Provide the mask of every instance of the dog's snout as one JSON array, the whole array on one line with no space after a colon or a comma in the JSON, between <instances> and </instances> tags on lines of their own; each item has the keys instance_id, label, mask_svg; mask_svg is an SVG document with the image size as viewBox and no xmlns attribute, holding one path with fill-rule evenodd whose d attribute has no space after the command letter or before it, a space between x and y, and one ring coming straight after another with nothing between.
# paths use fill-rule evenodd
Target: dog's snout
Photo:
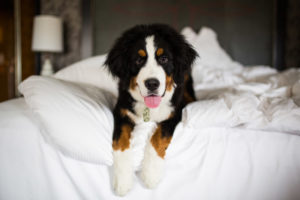
<instances>
[{"instance_id":1,"label":"dog's snout","mask_svg":"<svg viewBox=\"0 0 300 200\"><path fill-rule=\"evenodd\" d=\"M154 78L149 78L151 79L148 79L145 81L145 85L148 90L152 91L156 90L159 86L160 84L159 80L158 80Z\"/></svg>"}]
</instances>

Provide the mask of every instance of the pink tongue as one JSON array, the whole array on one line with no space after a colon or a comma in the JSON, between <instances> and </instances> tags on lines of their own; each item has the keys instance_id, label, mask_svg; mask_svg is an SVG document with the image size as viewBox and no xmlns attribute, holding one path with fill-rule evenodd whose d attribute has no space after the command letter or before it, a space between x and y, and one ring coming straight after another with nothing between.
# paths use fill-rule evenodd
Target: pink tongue
<instances>
[{"instance_id":1,"label":"pink tongue","mask_svg":"<svg viewBox=\"0 0 300 200\"><path fill-rule=\"evenodd\" d=\"M147 107L151 108L155 108L158 107L161 101L161 97L159 96L146 96L148 97L144 97L144 101Z\"/></svg>"}]
</instances>

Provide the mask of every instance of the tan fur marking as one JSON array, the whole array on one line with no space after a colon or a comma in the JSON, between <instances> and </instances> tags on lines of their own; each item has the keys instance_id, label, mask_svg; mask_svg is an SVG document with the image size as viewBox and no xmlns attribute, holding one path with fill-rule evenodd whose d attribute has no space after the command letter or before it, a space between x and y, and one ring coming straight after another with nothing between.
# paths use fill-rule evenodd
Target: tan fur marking
<instances>
[{"instance_id":1,"label":"tan fur marking","mask_svg":"<svg viewBox=\"0 0 300 200\"><path fill-rule=\"evenodd\" d=\"M142 49L141 48L138 52L138 54L142 57L146 57L146 52Z\"/></svg>"},{"instance_id":2,"label":"tan fur marking","mask_svg":"<svg viewBox=\"0 0 300 200\"><path fill-rule=\"evenodd\" d=\"M175 113L174 111L172 112L171 112L168 118L169 119L174 117Z\"/></svg>"},{"instance_id":3,"label":"tan fur marking","mask_svg":"<svg viewBox=\"0 0 300 200\"><path fill-rule=\"evenodd\" d=\"M184 91L184 98L186 102L186 103L190 103L195 101L195 99L191 96L190 95L187 90L186 88L187 82L190 78L190 75L186 73L185 75L184 73L184 82L185 86Z\"/></svg>"},{"instance_id":4,"label":"tan fur marking","mask_svg":"<svg viewBox=\"0 0 300 200\"><path fill-rule=\"evenodd\" d=\"M130 82L130 87L133 91L137 85L136 78L137 80L137 77L133 77Z\"/></svg>"},{"instance_id":5,"label":"tan fur marking","mask_svg":"<svg viewBox=\"0 0 300 200\"><path fill-rule=\"evenodd\" d=\"M122 109L124 108L120 109L120 113L122 117L128 116L127 115L127 109Z\"/></svg>"},{"instance_id":6,"label":"tan fur marking","mask_svg":"<svg viewBox=\"0 0 300 200\"><path fill-rule=\"evenodd\" d=\"M129 148L130 146L130 139L132 128L132 127L127 124L126 124L121 127L121 131L120 138L117 140L113 140L113 145L112 145L114 150L119 150L124 151L124 150Z\"/></svg>"},{"instance_id":7,"label":"tan fur marking","mask_svg":"<svg viewBox=\"0 0 300 200\"><path fill-rule=\"evenodd\" d=\"M135 119L134 116L135 115L128 110L123 108L121 108L120 111L120 115L123 117L128 117L130 121L134 123Z\"/></svg>"},{"instance_id":8,"label":"tan fur marking","mask_svg":"<svg viewBox=\"0 0 300 200\"><path fill-rule=\"evenodd\" d=\"M174 83L174 81L172 77L167 75L166 78L166 89L167 91L171 91Z\"/></svg>"},{"instance_id":9,"label":"tan fur marking","mask_svg":"<svg viewBox=\"0 0 300 200\"><path fill-rule=\"evenodd\" d=\"M157 52L156 50L156 55L158 56L162 55L164 51L163 48L158 48Z\"/></svg>"},{"instance_id":10,"label":"tan fur marking","mask_svg":"<svg viewBox=\"0 0 300 200\"><path fill-rule=\"evenodd\" d=\"M151 138L151 143L154 148L159 156L162 158L164 158L165 154L167 148L170 143L171 139L171 137L162 137L161 126L160 124Z\"/></svg>"},{"instance_id":11,"label":"tan fur marking","mask_svg":"<svg viewBox=\"0 0 300 200\"><path fill-rule=\"evenodd\" d=\"M185 74L184 77L184 82L188 81L189 79L189 74Z\"/></svg>"},{"instance_id":12,"label":"tan fur marking","mask_svg":"<svg viewBox=\"0 0 300 200\"><path fill-rule=\"evenodd\" d=\"M194 98L193 99L185 89L184 94L184 98L186 102L186 103L190 103L195 101Z\"/></svg>"}]
</instances>

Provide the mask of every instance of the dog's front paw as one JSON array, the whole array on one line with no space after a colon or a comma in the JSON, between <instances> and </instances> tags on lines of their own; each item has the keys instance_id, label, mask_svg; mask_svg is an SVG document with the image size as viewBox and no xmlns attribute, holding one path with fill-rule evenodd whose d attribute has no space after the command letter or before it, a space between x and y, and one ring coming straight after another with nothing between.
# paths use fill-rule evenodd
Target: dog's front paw
<instances>
[{"instance_id":1,"label":"dog's front paw","mask_svg":"<svg viewBox=\"0 0 300 200\"><path fill-rule=\"evenodd\" d=\"M113 175L113 188L116 194L120 196L124 196L125 195L129 192L132 187L133 183L133 169L131 163L131 155L129 150L123 152L121 151L114 151L113 156L114 154L114 162L113 166L114 170Z\"/></svg>"},{"instance_id":2,"label":"dog's front paw","mask_svg":"<svg viewBox=\"0 0 300 200\"><path fill-rule=\"evenodd\" d=\"M152 189L156 187L160 181L161 177L161 171L157 171L160 169L151 169L147 167L144 168L143 167L140 176L142 180L146 187Z\"/></svg>"},{"instance_id":3,"label":"dog's front paw","mask_svg":"<svg viewBox=\"0 0 300 200\"><path fill-rule=\"evenodd\" d=\"M132 174L115 174L113 180L113 188L116 194L120 196L124 196L131 190L133 182L133 178Z\"/></svg>"},{"instance_id":4,"label":"dog's front paw","mask_svg":"<svg viewBox=\"0 0 300 200\"><path fill-rule=\"evenodd\" d=\"M140 175L141 178L146 187L152 189L156 187L160 181L162 175L164 163L164 160L160 157L159 157L154 149L151 145L149 145L146 147L144 159L142 163L142 169Z\"/></svg>"}]
</instances>

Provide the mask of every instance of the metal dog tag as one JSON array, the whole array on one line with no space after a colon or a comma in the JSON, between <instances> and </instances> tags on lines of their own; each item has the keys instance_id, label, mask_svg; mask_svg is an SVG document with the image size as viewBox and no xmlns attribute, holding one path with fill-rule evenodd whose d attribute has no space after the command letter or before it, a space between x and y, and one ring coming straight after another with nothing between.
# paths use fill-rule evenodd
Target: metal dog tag
<instances>
[{"instance_id":1,"label":"metal dog tag","mask_svg":"<svg viewBox=\"0 0 300 200\"><path fill-rule=\"evenodd\" d=\"M147 107L146 107L143 112L143 118L144 122L149 122L150 120L150 109Z\"/></svg>"}]
</instances>

